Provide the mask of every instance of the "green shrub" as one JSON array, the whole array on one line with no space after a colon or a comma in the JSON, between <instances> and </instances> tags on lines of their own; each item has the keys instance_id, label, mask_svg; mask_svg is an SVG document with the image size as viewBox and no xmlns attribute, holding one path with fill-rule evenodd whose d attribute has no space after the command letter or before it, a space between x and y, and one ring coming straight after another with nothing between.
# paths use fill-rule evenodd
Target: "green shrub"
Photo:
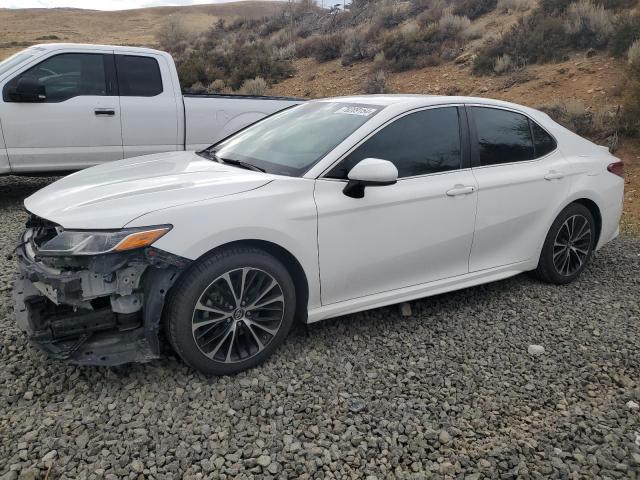
<instances>
[{"instance_id":1,"label":"green shrub","mask_svg":"<svg viewBox=\"0 0 640 480\"><path fill-rule=\"evenodd\" d=\"M271 50L267 47L265 43L255 42L257 43L249 43L237 46L225 57L225 67L228 73L229 81L232 88L239 88L242 84L244 80L253 78L260 77L274 81L282 80L293 73L293 66L289 61L276 58Z\"/></svg>"},{"instance_id":2,"label":"green shrub","mask_svg":"<svg viewBox=\"0 0 640 480\"><path fill-rule=\"evenodd\" d=\"M380 94L389 93L387 86L388 75L386 71L382 70L377 70L369 76L367 80L366 89L366 93L371 94Z\"/></svg>"},{"instance_id":3,"label":"green shrub","mask_svg":"<svg viewBox=\"0 0 640 480\"><path fill-rule=\"evenodd\" d=\"M504 35L499 39L491 43L479 52L474 62L473 73L482 74L492 73L496 59L501 56L507 54L519 65L526 64L542 63L562 59L570 49L570 40L565 30L564 22L561 17L548 16L540 10L536 10L532 14L521 19Z\"/></svg>"},{"instance_id":4,"label":"green shrub","mask_svg":"<svg viewBox=\"0 0 640 480\"><path fill-rule=\"evenodd\" d=\"M471 23L469 17L453 14L451 10L446 10L438 22L439 31L443 39L452 39L458 37L463 32L470 27Z\"/></svg>"},{"instance_id":5,"label":"green shrub","mask_svg":"<svg viewBox=\"0 0 640 480\"><path fill-rule=\"evenodd\" d=\"M640 13L636 13L631 15L620 15L617 17L609 43L612 54L618 57L625 55L630 47L636 40L640 39Z\"/></svg>"},{"instance_id":6,"label":"green shrub","mask_svg":"<svg viewBox=\"0 0 640 480\"><path fill-rule=\"evenodd\" d=\"M541 11L549 15L556 15L563 14L569 6L574 0L540 0L539 4Z\"/></svg>"},{"instance_id":7,"label":"green shrub","mask_svg":"<svg viewBox=\"0 0 640 480\"><path fill-rule=\"evenodd\" d=\"M391 29L401 24L407 17L410 11L410 10L401 6L397 3L389 1L385 1L377 11L377 14L374 19L374 23L384 29Z\"/></svg>"},{"instance_id":8,"label":"green shrub","mask_svg":"<svg viewBox=\"0 0 640 480\"><path fill-rule=\"evenodd\" d=\"M632 69L640 69L640 40L635 40L628 50L627 55L628 62Z\"/></svg>"},{"instance_id":9,"label":"green shrub","mask_svg":"<svg viewBox=\"0 0 640 480\"><path fill-rule=\"evenodd\" d=\"M624 132L629 135L640 136L640 41L636 41L633 45L629 53L629 57L628 78L625 85L625 93L623 97L623 104L622 117L621 121Z\"/></svg>"},{"instance_id":10,"label":"green shrub","mask_svg":"<svg viewBox=\"0 0 640 480\"><path fill-rule=\"evenodd\" d=\"M494 72L500 75L509 72L513 70L514 66L512 59L508 54L504 54L496 59L494 66Z\"/></svg>"},{"instance_id":11,"label":"green shrub","mask_svg":"<svg viewBox=\"0 0 640 480\"><path fill-rule=\"evenodd\" d=\"M261 77L257 77L253 79L248 79L243 82L242 85L238 91L238 93L245 95L263 96L267 93L268 86L267 82Z\"/></svg>"},{"instance_id":12,"label":"green shrub","mask_svg":"<svg viewBox=\"0 0 640 480\"><path fill-rule=\"evenodd\" d=\"M191 36L181 20L175 17L170 17L168 21L160 27L156 34L156 40L160 48L172 53L181 53L185 51L188 46L191 39Z\"/></svg>"},{"instance_id":13,"label":"green shrub","mask_svg":"<svg viewBox=\"0 0 640 480\"><path fill-rule=\"evenodd\" d=\"M454 14L463 15L472 20L474 20L496 9L498 0L459 0L454 10Z\"/></svg>"},{"instance_id":14,"label":"green shrub","mask_svg":"<svg viewBox=\"0 0 640 480\"><path fill-rule=\"evenodd\" d=\"M497 10L502 13L515 12L520 12L528 10L532 7L534 1L530 0L499 0L497 6Z\"/></svg>"},{"instance_id":15,"label":"green shrub","mask_svg":"<svg viewBox=\"0 0 640 480\"><path fill-rule=\"evenodd\" d=\"M365 32L359 31L352 31L346 35L342 51L342 65L350 65L358 61L373 58L373 49L370 43L366 41L366 36Z\"/></svg>"},{"instance_id":16,"label":"green shrub","mask_svg":"<svg viewBox=\"0 0 640 480\"><path fill-rule=\"evenodd\" d=\"M597 142L601 143L610 139L615 138L620 127L620 119L617 112L602 108L597 109L587 108L582 102L575 100L570 100L564 102L538 107L557 122L576 133Z\"/></svg>"},{"instance_id":17,"label":"green shrub","mask_svg":"<svg viewBox=\"0 0 640 480\"><path fill-rule=\"evenodd\" d=\"M213 94L230 93L233 91L227 86L225 81L221 79L217 79L211 82L207 88L207 93Z\"/></svg>"},{"instance_id":18,"label":"green shrub","mask_svg":"<svg viewBox=\"0 0 640 480\"><path fill-rule=\"evenodd\" d=\"M325 62L340 57L344 41L342 34L331 34L327 35L315 35L304 40L296 44L296 54L301 57L312 57L321 62Z\"/></svg>"},{"instance_id":19,"label":"green shrub","mask_svg":"<svg viewBox=\"0 0 640 480\"><path fill-rule=\"evenodd\" d=\"M381 47L384 57L385 64L391 71L401 71L424 66L428 57L436 53L433 45L425 40L423 32L416 25L411 25L404 28L390 32L383 38Z\"/></svg>"},{"instance_id":20,"label":"green shrub","mask_svg":"<svg viewBox=\"0 0 640 480\"><path fill-rule=\"evenodd\" d=\"M613 15L601 5L596 5L590 0L580 0L570 5L567 10L567 18L565 22L565 29L570 36L573 46L580 48L601 48L606 45L613 30Z\"/></svg>"}]
</instances>

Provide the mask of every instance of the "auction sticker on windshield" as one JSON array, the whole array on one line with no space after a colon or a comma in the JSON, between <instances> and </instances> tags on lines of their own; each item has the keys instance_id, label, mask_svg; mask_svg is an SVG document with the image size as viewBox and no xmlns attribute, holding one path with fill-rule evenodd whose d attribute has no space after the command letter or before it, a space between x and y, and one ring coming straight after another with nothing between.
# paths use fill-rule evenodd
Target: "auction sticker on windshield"
<instances>
[{"instance_id":1,"label":"auction sticker on windshield","mask_svg":"<svg viewBox=\"0 0 640 480\"><path fill-rule=\"evenodd\" d=\"M356 106L346 106L336 110L335 114L336 113L355 115L364 116L369 116L376 113L377 109L373 108L362 107Z\"/></svg>"}]
</instances>

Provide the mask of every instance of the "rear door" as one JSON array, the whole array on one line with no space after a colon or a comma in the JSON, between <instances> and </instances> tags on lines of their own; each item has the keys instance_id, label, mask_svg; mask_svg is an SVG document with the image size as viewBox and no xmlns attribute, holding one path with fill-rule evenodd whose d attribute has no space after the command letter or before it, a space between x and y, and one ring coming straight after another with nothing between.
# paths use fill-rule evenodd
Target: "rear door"
<instances>
[{"instance_id":1,"label":"rear door","mask_svg":"<svg viewBox=\"0 0 640 480\"><path fill-rule=\"evenodd\" d=\"M179 138L178 115L183 115L183 111L178 111L178 106L173 87L169 67L164 57L151 54L115 54L122 115L123 148L125 158L141 155L182 149L183 139Z\"/></svg>"},{"instance_id":2,"label":"rear door","mask_svg":"<svg viewBox=\"0 0 640 480\"><path fill-rule=\"evenodd\" d=\"M114 59L111 51L93 51L82 53L56 53L8 80L3 86L2 124L8 156L14 172L76 170L107 161L121 159L123 155L119 103L116 89ZM17 94L17 84L21 81L35 82L44 88L44 94L36 101L28 101Z\"/></svg>"},{"instance_id":3,"label":"rear door","mask_svg":"<svg viewBox=\"0 0 640 480\"><path fill-rule=\"evenodd\" d=\"M523 113L506 109L482 106L468 107L474 156L473 172L478 184L478 201L475 233L469 262L470 272L531 260L535 258L553 219L552 214L568 195L569 183L567 176L568 164L557 147L555 139L539 125Z\"/></svg>"}]
</instances>

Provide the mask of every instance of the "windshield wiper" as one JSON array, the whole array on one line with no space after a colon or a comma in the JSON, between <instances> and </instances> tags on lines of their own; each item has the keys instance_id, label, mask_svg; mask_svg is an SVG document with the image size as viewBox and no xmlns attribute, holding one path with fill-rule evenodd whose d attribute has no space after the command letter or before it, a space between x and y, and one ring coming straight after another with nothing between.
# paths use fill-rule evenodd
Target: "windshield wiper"
<instances>
[{"instance_id":1,"label":"windshield wiper","mask_svg":"<svg viewBox=\"0 0 640 480\"><path fill-rule=\"evenodd\" d=\"M250 170L266 173L266 170L262 168L247 162L239 160L222 158L218 156L216 150L210 149L206 149L196 153L205 158L216 161L222 164L228 164L236 166Z\"/></svg>"},{"instance_id":2,"label":"windshield wiper","mask_svg":"<svg viewBox=\"0 0 640 480\"><path fill-rule=\"evenodd\" d=\"M219 157L213 151L213 154L220 163L224 163L255 171L266 173L266 170L250 163L239 160L231 159L227 159Z\"/></svg>"}]
</instances>

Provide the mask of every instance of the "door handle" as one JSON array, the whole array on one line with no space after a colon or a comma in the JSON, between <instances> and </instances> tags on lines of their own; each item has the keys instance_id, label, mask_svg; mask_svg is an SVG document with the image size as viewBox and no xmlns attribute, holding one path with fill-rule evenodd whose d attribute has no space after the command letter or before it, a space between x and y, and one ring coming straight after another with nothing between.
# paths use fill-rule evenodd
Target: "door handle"
<instances>
[{"instance_id":1,"label":"door handle","mask_svg":"<svg viewBox=\"0 0 640 480\"><path fill-rule=\"evenodd\" d=\"M544 179L550 181L554 180L558 180L564 178L564 174L561 172L553 170L552 170L545 174Z\"/></svg>"},{"instance_id":2,"label":"door handle","mask_svg":"<svg viewBox=\"0 0 640 480\"><path fill-rule=\"evenodd\" d=\"M94 112L96 116L115 116L115 110L106 108L107 109L95 109Z\"/></svg>"},{"instance_id":3,"label":"door handle","mask_svg":"<svg viewBox=\"0 0 640 480\"><path fill-rule=\"evenodd\" d=\"M474 192L476 187L472 186L456 185L451 189L446 192L446 195L451 196L457 196L466 195Z\"/></svg>"}]
</instances>

